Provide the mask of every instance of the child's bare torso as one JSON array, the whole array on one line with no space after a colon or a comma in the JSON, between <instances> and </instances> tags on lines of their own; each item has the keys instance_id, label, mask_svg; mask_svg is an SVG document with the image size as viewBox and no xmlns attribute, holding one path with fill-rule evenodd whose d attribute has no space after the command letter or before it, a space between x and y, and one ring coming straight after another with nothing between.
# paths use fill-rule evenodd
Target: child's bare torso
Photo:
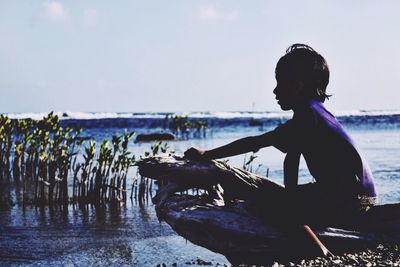
<instances>
[{"instance_id":1,"label":"child's bare torso","mask_svg":"<svg viewBox=\"0 0 400 267\"><path fill-rule=\"evenodd\" d=\"M334 188L344 191L343 193L351 197L361 196L372 197L376 197L376 193L373 181L373 176L367 164L363 160L358 151L353 140L351 139L342 126L331 113L327 111L320 101L311 100L295 108L293 118L284 124L275 129L276 135L276 144L273 145L284 152L302 154L306 162L311 174L315 179L317 183L327 190L335 191Z\"/></svg>"}]
</instances>

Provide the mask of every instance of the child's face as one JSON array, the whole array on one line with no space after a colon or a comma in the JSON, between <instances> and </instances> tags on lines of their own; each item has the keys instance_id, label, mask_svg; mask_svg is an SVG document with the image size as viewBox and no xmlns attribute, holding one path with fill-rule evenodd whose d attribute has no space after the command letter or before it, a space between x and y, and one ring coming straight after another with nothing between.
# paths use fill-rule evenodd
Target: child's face
<instances>
[{"instance_id":1,"label":"child's face","mask_svg":"<svg viewBox=\"0 0 400 267\"><path fill-rule=\"evenodd\" d=\"M282 110L288 110L293 109L296 105L302 98L303 89L302 82L287 75L283 75L278 73L276 75L277 84L273 92L275 94L279 104Z\"/></svg>"}]
</instances>

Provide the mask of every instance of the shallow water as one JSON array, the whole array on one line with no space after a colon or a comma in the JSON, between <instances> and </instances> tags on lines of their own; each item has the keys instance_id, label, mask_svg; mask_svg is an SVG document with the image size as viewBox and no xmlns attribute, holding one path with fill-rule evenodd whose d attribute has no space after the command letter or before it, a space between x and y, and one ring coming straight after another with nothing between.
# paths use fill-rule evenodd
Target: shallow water
<instances>
[{"instance_id":1,"label":"shallow water","mask_svg":"<svg viewBox=\"0 0 400 267\"><path fill-rule=\"evenodd\" d=\"M176 235L166 223L159 223L152 206L141 206L129 204L125 207L111 206L98 207L90 206L71 206L53 208L20 207L16 206L10 210L0 211L0 266L12 265L57 266L61 265L82 266L96 265L131 266L155 266L160 263L165 263L169 266L173 263L183 264L187 262L192 262L199 258L214 263L228 263L224 256L214 253L195 245Z\"/></svg>"},{"instance_id":2,"label":"shallow water","mask_svg":"<svg viewBox=\"0 0 400 267\"><path fill-rule=\"evenodd\" d=\"M74 206L37 208L33 206L14 206L0 211L0 265L80 265L108 265L155 266L160 263L183 265L187 262L194 262L197 257L213 263L228 263L224 257L197 246L176 235L166 223L160 223L155 214L154 207L150 202L143 206L128 201L125 206ZM381 203L391 203L400 202L400 189L398 185L400 177L400 117L391 115L387 117L344 117L343 122L371 167L376 180L376 184ZM262 126L249 127L248 120L242 118L225 121L221 119L216 120L219 126L211 127L206 138L168 142L171 149L179 154L191 146L210 148L222 145L241 137L260 134L272 128L285 118L278 117L271 124L268 117ZM136 120L115 123L112 119L105 125L97 120L85 122L88 126L83 133L100 141L104 138L110 138L114 134L123 132L125 128L142 132L150 131L149 125L154 122ZM253 171L265 175L279 182L283 182L282 165L284 154L273 148L266 148L259 151L253 165ZM138 156L150 150L151 143L131 143L129 148L131 152ZM312 180L303 160L300 167L300 181L304 183ZM244 155L228 158L231 165L242 167L244 159ZM128 188L136 174L134 168L129 173Z\"/></svg>"}]
</instances>

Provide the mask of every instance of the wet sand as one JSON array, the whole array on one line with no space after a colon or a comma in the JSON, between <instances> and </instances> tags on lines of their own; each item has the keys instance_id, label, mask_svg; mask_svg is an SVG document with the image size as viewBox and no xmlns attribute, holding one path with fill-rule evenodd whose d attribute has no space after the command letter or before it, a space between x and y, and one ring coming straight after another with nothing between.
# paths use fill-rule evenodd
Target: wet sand
<instances>
[{"instance_id":1,"label":"wet sand","mask_svg":"<svg viewBox=\"0 0 400 267\"><path fill-rule=\"evenodd\" d=\"M329 258L323 258L319 257L314 259L302 260L298 262L280 263L276 262L272 264L267 266L279 267L283 266L298 267L314 267L318 266L337 267L343 267L360 266L371 267L375 266L379 267L400 266L400 248L396 245L388 245L378 245L377 247L369 249L355 253L339 255ZM240 265L240 267L249 267L254 265Z\"/></svg>"}]
</instances>

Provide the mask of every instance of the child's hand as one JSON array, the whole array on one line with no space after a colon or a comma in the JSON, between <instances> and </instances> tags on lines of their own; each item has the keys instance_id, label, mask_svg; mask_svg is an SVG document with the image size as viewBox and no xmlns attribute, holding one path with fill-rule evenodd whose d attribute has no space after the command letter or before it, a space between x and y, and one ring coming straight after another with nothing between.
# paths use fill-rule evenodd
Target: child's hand
<instances>
[{"instance_id":1,"label":"child's hand","mask_svg":"<svg viewBox=\"0 0 400 267\"><path fill-rule=\"evenodd\" d=\"M186 158L190 160L202 161L207 160L205 156L205 150L199 148L193 147L191 147L191 148L184 152L185 159Z\"/></svg>"}]
</instances>

